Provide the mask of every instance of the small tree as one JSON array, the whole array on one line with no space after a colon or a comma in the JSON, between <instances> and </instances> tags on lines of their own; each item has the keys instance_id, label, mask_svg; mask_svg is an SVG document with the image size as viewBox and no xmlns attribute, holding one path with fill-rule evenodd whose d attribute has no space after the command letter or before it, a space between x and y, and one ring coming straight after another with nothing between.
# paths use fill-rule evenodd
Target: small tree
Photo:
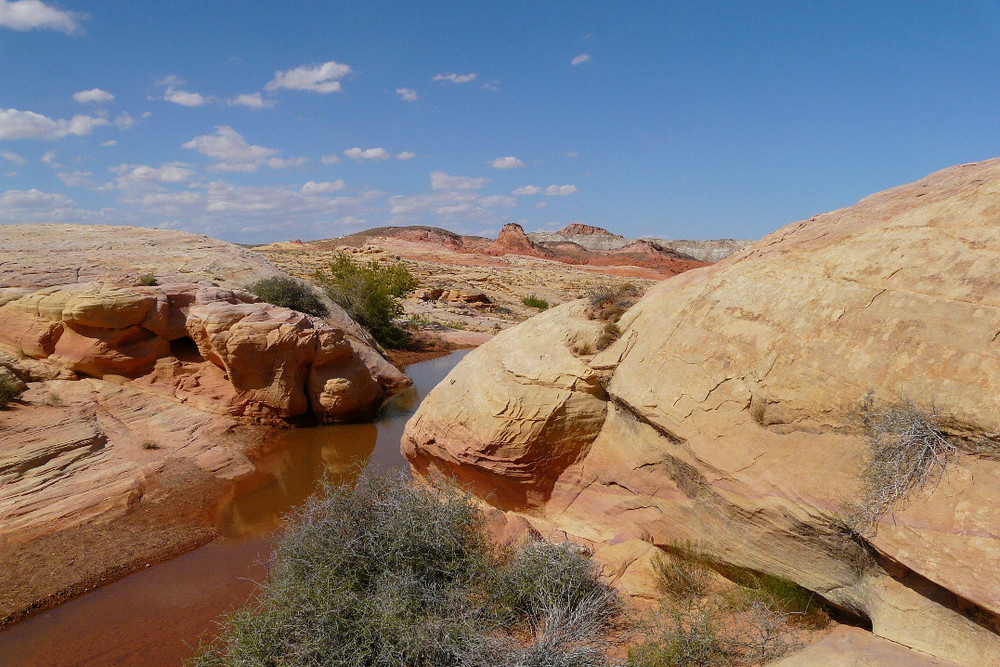
<instances>
[{"instance_id":1,"label":"small tree","mask_svg":"<svg viewBox=\"0 0 1000 667\"><path fill-rule=\"evenodd\" d=\"M378 342L386 347L401 347L408 339L407 333L393 321L403 314L401 299L417 287L418 282L403 264L381 264L375 260L365 263L356 262L345 254L340 254L330 265L328 270L315 272L315 279L324 289L328 296L345 310L353 319L367 328Z\"/></svg>"}]
</instances>

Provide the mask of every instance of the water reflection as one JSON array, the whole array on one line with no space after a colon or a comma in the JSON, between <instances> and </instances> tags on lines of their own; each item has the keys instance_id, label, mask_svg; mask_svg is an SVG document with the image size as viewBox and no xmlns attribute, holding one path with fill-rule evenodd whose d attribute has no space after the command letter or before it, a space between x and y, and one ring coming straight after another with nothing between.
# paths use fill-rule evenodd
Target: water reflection
<instances>
[{"instance_id":1,"label":"water reflection","mask_svg":"<svg viewBox=\"0 0 1000 667\"><path fill-rule=\"evenodd\" d=\"M317 487L324 474L334 483L351 483L363 471L379 473L391 470L408 470L408 465L400 450L400 443L405 425L424 397L469 351L456 351L445 357L415 364L406 369L414 384L386 403L374 423L333 425L273 431L267 447L270 453L257 462L259 474L236 486L232 499L219 511L219 524L226 538L258 537L270 534L281 525L282 517L304 501Z\"/></svg>"}]
</instances>

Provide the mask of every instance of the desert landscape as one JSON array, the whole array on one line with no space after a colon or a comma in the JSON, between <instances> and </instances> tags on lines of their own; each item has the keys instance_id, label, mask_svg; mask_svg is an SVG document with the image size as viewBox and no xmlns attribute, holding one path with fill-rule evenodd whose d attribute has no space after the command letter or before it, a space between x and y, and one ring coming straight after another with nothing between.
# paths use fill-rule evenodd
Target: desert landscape
<instances>
[{"instance_id":1,"label":"desert landscape","mask_svg":"<svg viewBox=\"0 0 1000 667\"><path fill-rule=\"evenodd\" d=\"M1000 180L997 3L802 3L419 2L412 0L292 3L176 0L167 6L58 0L0 0L0 667L974 667L1000 665Z\"/></svg>"}]
</instances>

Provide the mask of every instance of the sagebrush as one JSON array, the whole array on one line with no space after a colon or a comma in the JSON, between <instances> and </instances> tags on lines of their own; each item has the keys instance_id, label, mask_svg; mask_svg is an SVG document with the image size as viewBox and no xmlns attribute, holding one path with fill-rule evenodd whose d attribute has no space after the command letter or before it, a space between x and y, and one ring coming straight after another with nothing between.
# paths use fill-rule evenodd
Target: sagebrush
<instances>
[{"instance_id":1,"label":"sagebrush","mask_svg":"<svg viewBox=\"0 0 1000 667\"><path fill-rule=\"evenodd\" d=\"M19 395L20 389L17 383L13 380L4 375L0 375L0 408L4 408Z\"/></svg>"},{"instance_id":2,"label":"sagebrush","mask_svg":"<svg viewBox=\"0 0 1000 667\"><path fill-rule=\"evenodd\" d=\"M248 291L254 294L263 301L311 315L322 317L328 315L328 308L311 287L291 277L279 276L272 276L258 281L247 287Z\"/></svg>"},{"instance_id":3,"label":"sagebrush","mask_svg":"<svg viewBox=\"0 0 1000 667\"><path fill-rule=\"evenodd\" d=\"M537 542L508 553L495 551L485 531L483 517L468 497L452 490L438 493L409 484L400 474L388 477L362 479L354 489L328 486L293 515L294 521L272 556L269 577L252 605L227 616L222 633L192 660L193 665L297 665L433 667L523 666L582 667L607 665L601 639L619 610L615 592L600 583L592 564L569 547Z\"/></svg>"},{"instance_id":4,"label":"sagebrush","mask_svg":"<svg viewBox=\"0 0 1000 667\"><path fill-rule=\"evenodd\" d=\"M856 502L848 504L849 524L862 535L871 536L876 533L879 519L906 504L914 495L934 488L943 476L947 465L957 452L957 446L942 433L939 417L934 407L922 408L910 399L901 398L894 402L878 405L870 393L862 402L859 413L867 445L867 457L862 468L859 496Z\"/></svg>"},{"instance_id":5,"label":"sagebrush","mask_svg":"<svg viewBox=\"0 0 1000 667\"><path fill-rule=\"evenodd\" d=\"M365 263L357 262L345 254L339 254L326 270L320 270L315 273L315 280L332 300L343 308L356 321L368 329L376 340L385 347L396 348L404 346L408 340L408 333L394 322L404 314L401 299L418 287L418 281L402 263L382 264L375 260Z\"/></svg>"}]
</instances>

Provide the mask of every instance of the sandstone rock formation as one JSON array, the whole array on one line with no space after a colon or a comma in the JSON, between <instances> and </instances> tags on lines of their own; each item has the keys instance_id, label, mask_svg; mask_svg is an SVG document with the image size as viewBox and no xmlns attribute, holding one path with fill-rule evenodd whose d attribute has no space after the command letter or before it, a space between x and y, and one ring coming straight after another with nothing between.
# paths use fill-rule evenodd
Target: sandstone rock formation
<instances>
[{"instance_id":1,"label":"sandstone rock formation","mask_svg":"<svg viewBox=\"0 0 1000 667\"><path fill-rule=\"evenodd\" d=\"M171 499L194 506L195 519L211 526L213 505L235 481L254 477L259 435L241 426L249 418L268 422L310 415L327 422L369 418L387 394L410 381L382 357L365 331L332 303L330 318L318 318L263 302L239 288L260 278L285 274L255 253L226 243L179 232L119 227L92 227L69 225L15 225L0 227L0 366L28 387L0 416L0 589L35 574L16 570L18 550L7 546L45 538L67 552L76 548L71 538L59 543L59 533L99 525L112 532L116 521ZM187 540L183 531L172 531L169 538L149 538L160 527L154 526L133 541L162 552L178 546L163 540ZM0 620L18 613L17 605L38 603L26 598L9 609L0 602ZM185 499L204 485L208 507ZM160 285L136 286L138 277L152 272ZM182 520L163 505L164 524ZM112 567L125 567L105 554Z\"/></svg>"},{"instance_id":2,"label":"sandstone rock formation","mask_svg":"<svg viewBox=\"0 0 1000 667\"><path fill-rule=\"evenodd\" d=\"M639 539L661 547L693 539L715 560L791 579L872 626L875 635L958 665L1000 662L1000 506L1000 361L994 348L1000 326L1000 236L995 203L1000 197L1000 159L949 168L915 183L870 196L854 206L789 225L722 262L659 283L620 320L621 339L595 357L577 357L569 350L595 333L580 304L566 304L507 331L466 357L426 399L407 427L402 448L419 474L453 474L501 509L521 511L539 531L558 529L598 543L624 543ZM939 484L882 519L874 536L859 533L845 522L847 504L857 497L865 447L854 411L869 391L884 401L903 395L922 405L934 405L946 432L961 448Z\"/></svg>"}]
</instances>

